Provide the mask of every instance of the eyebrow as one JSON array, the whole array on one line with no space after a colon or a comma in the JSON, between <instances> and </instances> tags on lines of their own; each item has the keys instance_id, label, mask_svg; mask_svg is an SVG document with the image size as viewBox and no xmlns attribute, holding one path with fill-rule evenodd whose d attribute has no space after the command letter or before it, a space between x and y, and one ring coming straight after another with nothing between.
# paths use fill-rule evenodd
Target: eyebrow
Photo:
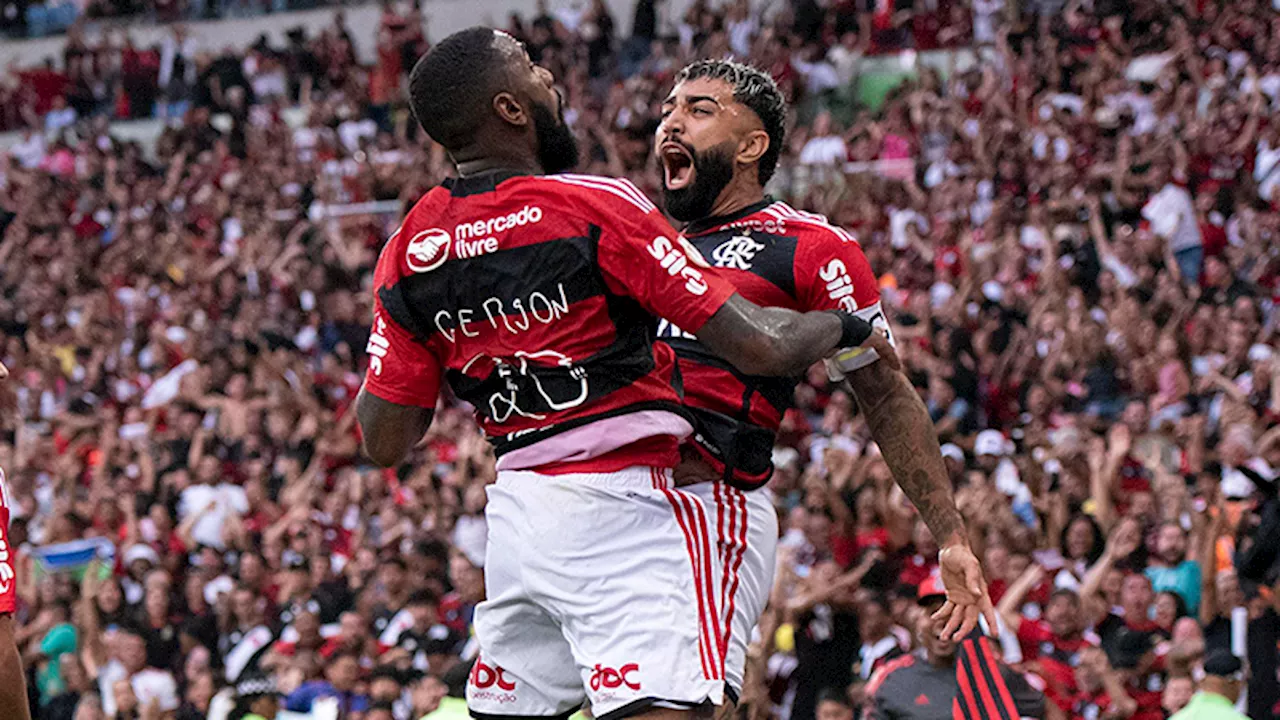
<instances>
[{"instance_id":1,"label":"eyebrow","mask_svg":"<svg viewBox=\"0 0 1280 720\"><path fill-rule=\"evenodd\" d=\"M724 105L716 98L712 96L702 95L686 96L685 103L690 105L702 102L712 102L718 107L723 109ZM668 97L663 101L663 105L672 104L676 103L679 99L673 95Z\"/></svg>"}]
</instances>

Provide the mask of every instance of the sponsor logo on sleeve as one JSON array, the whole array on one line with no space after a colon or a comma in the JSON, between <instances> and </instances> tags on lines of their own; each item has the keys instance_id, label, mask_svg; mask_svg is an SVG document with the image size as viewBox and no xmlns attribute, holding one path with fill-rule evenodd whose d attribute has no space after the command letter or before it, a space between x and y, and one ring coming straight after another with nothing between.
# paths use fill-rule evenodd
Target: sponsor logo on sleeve
<instances>
[{"instance_id":1,"label":"sponsor logo on sleeve","mask_svg":"<svg viewBox=\"0 0 1280 720\"><path fill-rule=\"evenodd\" d=\"M706 265L700 255L690 255L681 248L689 247L687 242L682 239L677 243L664 236L656 236L647 248L652 257L659 261L660 265L672 277L682 277L685 281L685 287L688 292L696 296L700 296L706 293L709 287L702 272L692 265L690 256Z\"/></svg>"},{"instance_id":2,"label":"sponsor logo on sleeve","mask_svg":"<svg viewBox=\"0 0 1280 720\"><path fill-rule=\"evenodd\" d=\"M375 376L381 376L385 359L390 350L390 344L387 335L387 326L384 319L376 313L374 327L365 350L370 357L370 369Z\"/></svg>"},{"instance_id":3,"label":"sponsor logo on sleeve","mask_svg":"<svg viewBox=\"0 0 1280 720\"><path fill-rule=\"evenodd\" d=\"M416 273L425 273L436 269L448 259L451 237L447 231L439 228L432 228L422 231L413 236L406 247L406 261L409 268Z\"/></svg>"},{"instance_id":4,"label":"sponsor logo on sleeve","mask_svg":"<svg viewBox=\"0 0 1280 720\"><path fill-rule=\"evenodd\" d=\"M858 308L856 301L853 296L854 288L846 266L839 258L835 258L819 270L819 277L825 284L830 298L838 304L840 308L848 312L856 312Z\"/></svg>"}]
</instances>

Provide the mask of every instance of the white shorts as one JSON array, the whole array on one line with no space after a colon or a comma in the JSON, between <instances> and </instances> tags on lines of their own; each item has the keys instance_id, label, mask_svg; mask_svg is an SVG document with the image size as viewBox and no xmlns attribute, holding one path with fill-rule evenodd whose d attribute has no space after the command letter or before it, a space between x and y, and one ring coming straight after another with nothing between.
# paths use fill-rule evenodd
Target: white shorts
<instances>
[{"instance_id":1,"label":"white shorts","mask_svg":"<svg viewBox=\"0 0 1280 720\"><path fill-rule=\"evenodd\" d=\"M567 717L588 701L596 720L616 720L656 707L689 708L724 702L727 641L720 600L725 568L715 535L720 508L703 500L704 493L672 489L670 470L636 467L609 474L544 475L528 471L503 471L488 489L488 540L485 569L486 601L477 606L474 621L481 652L468 681L467 698L471 716L485 720L539 717Z\"/></svg>"},{"instance_id":2,"label":"white shorts","mask_svg":"<svg viewBox=\"0 0 1280 720\"><path fill-rule=\"evenodd\" d=\"M724 624L722 631L727 639L725 654L725 678L735 703L742 690L747 647L771 594L776 566L776 555L779 533L778 519L773 504L771 491L764 487L748 493L717 482L686 486L682 490L701 499L708 508L714 508L715 536L720 538L721 560L724 567L720 589L720 605Z\"/></svg>"}]
</instances>

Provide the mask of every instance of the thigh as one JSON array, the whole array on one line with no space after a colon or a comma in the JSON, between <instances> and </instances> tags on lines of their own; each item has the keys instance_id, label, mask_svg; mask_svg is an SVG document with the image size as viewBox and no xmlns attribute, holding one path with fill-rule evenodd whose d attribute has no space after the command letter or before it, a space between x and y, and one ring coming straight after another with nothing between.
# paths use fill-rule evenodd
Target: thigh
<instances>
[{"instance_id":1,"label":"thigh","mask_svg":"<svg viewBox=\"0 0 1280 720\"><path fill-rule=\"evenodd\" d=\"M485 570L486 600L476 607L475 627L480 653L469 675L466 692L468 708L472 716L481 719L566 717L581 707L585 697L573 655L558 623L527 592L523 576L525 538L528 528L522 516L519 498L492 485L486 510L488 529Z\"/></svg>"},{"instance_id":2,"label":"thigh","mask_svg":"<svg viewBox=\"0 0 1280 720\"><path fill-rule=\"evenodd\" d=\"M542 525L529 549L528 580L530 591L560 624L574 656L583 686L597 720L615 720L656 708L694 708L723 702L724 663L717 589L721 570L707 508L699 497L670 488L670 472L643 470L638 478L626 471L615 475L560 478L542 488L527 512Z\"/></svg>"}]
</instances>

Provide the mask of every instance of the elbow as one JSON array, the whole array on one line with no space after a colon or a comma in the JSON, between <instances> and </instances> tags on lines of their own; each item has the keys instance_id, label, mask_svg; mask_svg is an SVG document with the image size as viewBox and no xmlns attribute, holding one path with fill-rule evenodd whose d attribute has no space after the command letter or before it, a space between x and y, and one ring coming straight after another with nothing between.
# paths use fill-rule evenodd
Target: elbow
<instances>
[{"instance_id":1,"label":"elbow","mask_svg":"<svg viewBox=\"0 0 1280 720\"><path fill-rule=\"evenodd\" d=\"M404 451L397 448L390 448L385 446L385 444L373 443L366 440L363 444L363 451L366 457L379 467L384 468L391 468L399 464L404 455Z\"/></svg>"},{"instance_id":2,"label":"elbow","mask_svg":"<svg viewBox=\"0 0 1280 720\"><path fill-rule=\"evenodd\" d=\"M741 373L752 376L781 376L787 374L787 364L786 349L779 336L770 330L760 330L722 350L721 355L727 360Z\"/></svg>"}]
</instances>

